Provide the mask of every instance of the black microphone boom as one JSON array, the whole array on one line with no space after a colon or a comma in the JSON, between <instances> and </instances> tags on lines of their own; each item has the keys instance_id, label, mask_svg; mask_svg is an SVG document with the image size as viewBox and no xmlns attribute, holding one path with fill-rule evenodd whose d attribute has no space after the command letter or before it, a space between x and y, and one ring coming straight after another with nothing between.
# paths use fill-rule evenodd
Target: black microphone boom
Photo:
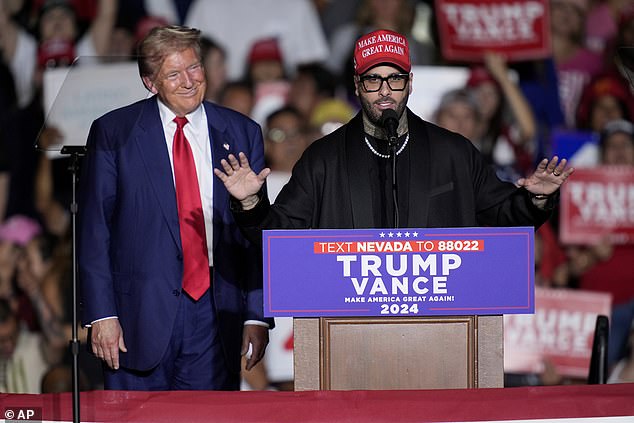
<instances>
[{"instance_id":1,"label":"black microphone boom","mask_svg":"<svg viewBox=\"0 0 634 423\"><path fill-rule=\"evenodd\" d=\"M398 116L395 110L391 109L385 109L382 114L380 121L381 125L385 130L388 137L388 140L391 146L395 146L397 142L398 135L397 134L397 130L399 122Z\"/></svg>"}]
</instances>

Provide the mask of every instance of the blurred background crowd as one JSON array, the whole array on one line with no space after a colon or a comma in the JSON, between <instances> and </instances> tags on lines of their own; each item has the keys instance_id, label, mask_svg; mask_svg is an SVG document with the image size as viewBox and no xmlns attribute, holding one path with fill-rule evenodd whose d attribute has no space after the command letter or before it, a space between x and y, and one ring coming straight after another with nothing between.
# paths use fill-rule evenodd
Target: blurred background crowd
<instances>
[{"instance_id":1,"label":"blurred background crowd","mask_svg":"<svg viewBox=\"0 0 634 423\"><path fill-rule=\"evenodd\" d=\"M501 54L485 53L478 64L448 62L441 54L433 0L0 0L0 392L54 392L70 390L71 359L68 346L72 327L71 182L67 158L51 158L41 150L52 143L63 141L64 134L46 123L42 95L43 74L49 68L70 66L76 56L97 56L105 63L134 60L135 44L155 25L182 24L202 30L204 63L208 79L207 99L249 115L263 127L267 164L273 171L267 182L271 200L288 179L293 165L310 143L347 122L359 109L354 93L352 55L355 38L376 28L387 28L408 36L413 66L460 66L469 70L465 84L441 95L429 120L469 138L504 179L512 181L530 172L539 160L553 153L553 134L561 130L594 133L598 147L579 158L575 166L634 165L634 99L629 82L615 62L617 48L634 45L634 3L630 0L549 0L552 54L544 59L509 63ZM559 223L557 213L536 234L536 285L606 292L612 295L609 361L613 381L634 381L634 244L614 245L607 240L594 245L563 245L558 238ZM245 377L245 389L292 389L292 379L280 380L264 365ZM82 389L101 389L100 364L83 349L80 354ZM560 384L567 381L546 365L544 373L520 383ZM80 338L85 344L86 330L79 329Z\"/></svg>"}]
</instances>

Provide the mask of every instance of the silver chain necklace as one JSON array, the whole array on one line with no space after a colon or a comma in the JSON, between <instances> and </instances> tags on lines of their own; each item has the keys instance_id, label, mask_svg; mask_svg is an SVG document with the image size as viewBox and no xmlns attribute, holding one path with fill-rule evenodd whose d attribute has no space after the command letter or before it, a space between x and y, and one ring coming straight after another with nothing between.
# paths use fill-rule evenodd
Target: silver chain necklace
<instances>
[{"instance_id":1,"label":"silver chain necklace","mask_svg":"<svg viewBox=\"0 0 634 423\"><path fill-rule=\"evenodd\" d=\"M386 154L379 153L371 144L368 139L366 135L364 138L366 144L372 153L379 157L384 158L390 158L390 155ZM409 131L406 136L405 140L402 146L401 147L396 153L398 155L403 151L407 144L409 140Z\"/></svg>"}]
</instances>

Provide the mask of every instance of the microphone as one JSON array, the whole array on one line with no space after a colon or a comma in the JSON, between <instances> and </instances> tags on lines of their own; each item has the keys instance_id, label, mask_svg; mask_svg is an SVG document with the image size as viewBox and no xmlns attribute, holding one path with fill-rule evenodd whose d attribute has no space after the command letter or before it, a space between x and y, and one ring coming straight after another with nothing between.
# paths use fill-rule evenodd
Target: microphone
<instances>
[{"instance_id":1,"label":"microphone","mask_svg":"<svg viewBox=\"0 0 634 423\"><path fill-rule=\"evenodd\" d=\"M389 143L392 148L396 147L398 137L397 132L399 121L398 116L395 110L391 109L385 109L382 114L380 120L380 124L385 130L387 134Z\"/></svg>"},{"instance_id":2,"label":"microphone","mask_svg":"<svg viewBox=\"0 0 634 423\"><path fill-rule=\"evenodd\" d=\"M385 109L382 114L380 119L380 123L387 133L391 153L392 171L392 193L394 228L399 228L399 221L398 196L396 163L397 149L397 141L398 137L397 132L399 121L396 111L389 109Z\"/></svg>"}]
</instances>

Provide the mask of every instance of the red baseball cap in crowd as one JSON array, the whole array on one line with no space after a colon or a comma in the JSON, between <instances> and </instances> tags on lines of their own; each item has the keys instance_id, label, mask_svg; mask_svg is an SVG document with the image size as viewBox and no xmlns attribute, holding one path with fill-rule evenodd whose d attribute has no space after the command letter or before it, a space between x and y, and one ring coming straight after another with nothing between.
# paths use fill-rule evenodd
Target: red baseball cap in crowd
<instances>
[{"instance_id":1,"label":"red baseball cap in crowd","mask_svg":"<svg viewBox=\"0 0 634 423\"><path fill-rule=\"evenodd\" d=\"M263 61L277 61L282 62L283 58L278 39L273 37L271 38L267 38L256 40L252 45L248 57L248 63L252 64Z\"/></svg>"},{"instance_id":2,"label":"red baseball cap in crowd","mask_svg":"<svg viewBox=\"0 0 634 423\"><path fill-rule=\"evenodd\" d=\"M67 40L55 39L42 42L38 49L38 64L40 68L53 67L61 67L70 66L75 59L75 51L73 43Z\"/></svg>"},{"instance_id":3,"label":"red baseball cap in crowd","mask_svg":"<svg viewBox=\"0 0 634 423\"><path fill-rule=\"evenodd\" d=\"M408 42L404 36L396 32L388 30L377 30L362 36L355 42L354 59L354 67L356 75L361 75L371 68L381 64L386 64L393 65L405 72L409 73L411 69L411 63Z\"/></svg>"},{"instance_id":4,"label":"red baseball cap in crowd","mask_svg":"<svg viewBox=\"0 0 634 423\"><path fill-rule=\"evenodd\" d=\"M576 113L577 124L583 128L590 126L591 114L594 106L599 98L605 96L611 96L615 98L625 107L626 119L634 120L634 98L631 93L626 81L618 74L610 74L606 73L593 78L583 90L579 102Z\"/></svg>"},{"instance_id":5,"label":"red baseball cap in crowd","mask_svg":"<svg viewBox=\"0 0 634 423\"><path fill-rule=\"evenodd\" d=\"M469 74L467 79L466 86L470 88L474 88L486 82L492 82L497 84L497 82L494 78L486 68L482 66L474 66L469 70Z\"/></svg>"}]
</instances>

